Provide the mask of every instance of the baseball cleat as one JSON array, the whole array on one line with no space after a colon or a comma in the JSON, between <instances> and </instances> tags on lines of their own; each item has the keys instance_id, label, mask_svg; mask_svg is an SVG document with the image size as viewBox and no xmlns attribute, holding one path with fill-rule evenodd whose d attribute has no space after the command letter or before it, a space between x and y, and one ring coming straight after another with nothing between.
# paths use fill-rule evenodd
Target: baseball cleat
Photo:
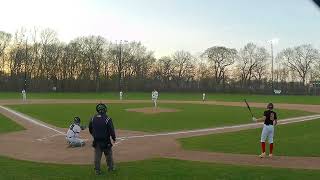
<instances>
[{"instance_id":1,"label":"baseball cleat","mask_svg":"<svg viewBox=\"0 0 320 180\"><path fill-rule=\"evenodd\" d=\"M81 147L85 146L85 142L82 142L80 146Z\"/></svg>"},{"instance_id":2,"label":"baseball cleat","mask_svg":"<svg viewBox=\"0 0 320 180\"><path fill-rule=\"evenodd\" d=\"M265 158L266 157L266 153L265 152L260 155L258 156L261 158Z\"/></svg>"},{"instance_id":3,"label":"baseball cleat","mask_svg":"<svg viewBox=\"0 0 320 180\"><path fill-rule=\"evenodd\" d=\"M117 169L114 167L110 168L108 168L108 170L109 172L114 171Z\"/></svg>"},{"instance_id":4,"label":"baseball cleat","mask_svg":"<svg viewBox=\"0 0 320 180\"><path fill-rule=\"evenodd\" d=\"M273 156L273 154L269 154L269 158L272 158Z\"/></svg>"},{"instance_id":5,"label":"baseball cleat","mask_svg":"<svg viewBox=\"0 0 320 180\"><path fill-rule=\"evenodd\" d=\"M95 175L100 175L101 173L101 171L99 170L95 170Z\"/></svg>"}]
</instances>

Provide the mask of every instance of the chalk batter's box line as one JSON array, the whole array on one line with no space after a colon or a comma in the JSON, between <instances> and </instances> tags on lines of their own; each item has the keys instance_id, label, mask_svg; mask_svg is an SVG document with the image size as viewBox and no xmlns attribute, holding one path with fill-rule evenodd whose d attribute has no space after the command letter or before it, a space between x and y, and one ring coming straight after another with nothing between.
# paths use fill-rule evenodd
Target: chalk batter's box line
<instances>
[{"instance_id":1,"label":"chalk batter's box line","mask_svg":"<svg viewBox=\"0 0 320 180\"><path fill-rule=\"evenodd\" d=\"M56 137L59 136L64 136L64 134L56 134L49 136L37 139L39 141L44 141L50 138Z\"/></svg>"}]
</instances>

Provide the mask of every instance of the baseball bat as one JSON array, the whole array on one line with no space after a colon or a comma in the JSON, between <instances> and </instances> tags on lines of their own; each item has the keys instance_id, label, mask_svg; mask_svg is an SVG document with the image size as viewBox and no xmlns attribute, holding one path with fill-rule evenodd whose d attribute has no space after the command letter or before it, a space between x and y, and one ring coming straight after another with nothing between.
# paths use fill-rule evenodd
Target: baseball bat
<instances>
[{"instance_id":1,"label":"baseball bat","mask_svg":"<svg viewBox=\"0 0 320 180\"><path fill-rule=\"evenodd\" d=\"M314 3L319 7L320 7L320 0L313 0Z\"/></svg>"},{"instance_id":2,"label":"baseball bat","mask_svg":"<svg viewBox=\"0 0 320 180\"><path fill-rule=\"evenodd\" d=\"M244 100L250 113L252 117L254 117L250 107L247 101L246 100L245 98Z\"/></svg>"}]
</instances>

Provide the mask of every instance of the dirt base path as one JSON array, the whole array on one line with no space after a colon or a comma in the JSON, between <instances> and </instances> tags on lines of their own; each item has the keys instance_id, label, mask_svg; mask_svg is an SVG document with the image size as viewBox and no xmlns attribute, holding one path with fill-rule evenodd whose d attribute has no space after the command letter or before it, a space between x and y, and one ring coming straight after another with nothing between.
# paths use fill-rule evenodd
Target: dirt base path
<instances>
[{"instance_id":1,"label":"dirt base path","mask_svg":"<svg viewBox=\"0 0 320 180\"><path fill-rule=\"evenodd\" d=\"M126 109L126 111L133 112L138 112L146 114L157 114L165 112L177 112L181 110L174 109L164 108L156 107L158 108L150 107L145 107L143 108L134 108Z\"/></svg>"},{"instance_id":2,"label":"dirt base path","mask_svg":"<svg viewBox=\"0 0 320 180\"><path fill-rule=\"evenodd\" d=\"M272 158L260 159L255 155L231 154L207 152L189 151L182 149L177 141L178 138L195 136L209 134L229 132L255 128L259 128L263 125L254 123L239 125L213 128L165 133L151 134L141 132L117 130L118 140L114 147L114 157L116 162L140 160L158 157L174 158L178 159L241 165L267 166L293 168L312 169L320 169L320 157L287 157L281 156ZM26 128L27 130L0 135L0 154L18 159L40 162L46 162L64 164L93 164L93 149L91 146L91 137L87 131L82 132L82 137L86 139L88 144L81 148L68 148L65 138L66 129L58 128L22 114L2 106L9 104L40 104L63 103L96 103L101 101L95 100L35 100L24 102L20 100L2 100L0 103L0 113L8 117ZM276 108L292 109L296 109L314 112L320 112L320 105L305 105L283 104L277 104ZM161 101L158 103L179 103L212 104L234 106L246 106L242 103L238 102L219 102L211 101L207 102L197 101ZM292 118L283 120L278 124L284 124L311 120L320 118L320 114L306 117ZM109 103L146 103L151 102L146 100L124 101L102 101ZM265 107L264 103L249 103L253 107Z\"/></svg>"}]
</instances>

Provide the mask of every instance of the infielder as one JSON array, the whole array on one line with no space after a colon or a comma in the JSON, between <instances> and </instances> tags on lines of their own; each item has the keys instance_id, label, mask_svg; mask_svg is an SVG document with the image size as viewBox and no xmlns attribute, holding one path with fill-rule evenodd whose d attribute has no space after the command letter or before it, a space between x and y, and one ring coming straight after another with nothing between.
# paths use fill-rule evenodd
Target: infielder
<instances>
[{"instance_id":1,"label":"infielder","mask_svg":"<svg viewBox=\"0 0 320 180\"><path fill-rule=\"evenodd\" d=\"M120 90L119 96L120 100L122 100L123 94L122 90L121 92Z\"/></svg>"},{"instance_id":2,"label":"infielder","mask_svg":"<svg viewBox=\"0 0 320 180\"><path fill-rule=\"evenodd\" d=\"M152 100L154 104L154 107L157 108L157 101L158 97L158 93L154 88L154 91L152 91Z\"/></svg>"},{"instance_id":3,"label":"infielder","mask_svg":"<svg viewBox=\"0 0 320 180\"><path fill-rule=\"evenodd\" d=\"M81 139L79 134L81 133L79 132L85 128L80 126L80 121L81 121L79 117L75 117L74 120L73 124L71 124L67 132L66 138L68 143L69 143L70 147L81 147L85 145L85 144L84 140Z\"/></svg>"},{"instance_id":4,"label":"infielder","mask_svg":"<svg viewBox=\"0 0 320 180\"><path fill-rule=\"evenodd\" d=\"M26 97L27 99L26 94L26 92L24 88L21 93L22 93L23 102L24 101L26 101Z\"/></svg>"},{"instance_id":5,"label":"infielder","mask_svg":"<svg viewBox=\"0 0 320 180\"><path fill-rule=\"evenodd\" d=\"M206 97L206 95L207 94L203 93L202 100L205 101Z\"/></svg>"},{"instance_id":6,"label":"infielder","mask_svg":"<svg viewBox=\"0 0 320 180\"><path fill-rule=\"evenodd\" d=\"M260 156L258 157L263 158L267 157L266 156L265 149L265 142L267 138L270 145L269 157L272 157L273 155L273 145L274 131L274 127L277 123L277 114L273 110L274 107L272 103L270 103L267 105L267 109L268 110L264 111L264 115L262 118L256 119L255 117L251 118L256 122L260 121L264 121L264 124L263 129L261 135L261 146L262 152Z\"/></svg>"}]
</instances>

